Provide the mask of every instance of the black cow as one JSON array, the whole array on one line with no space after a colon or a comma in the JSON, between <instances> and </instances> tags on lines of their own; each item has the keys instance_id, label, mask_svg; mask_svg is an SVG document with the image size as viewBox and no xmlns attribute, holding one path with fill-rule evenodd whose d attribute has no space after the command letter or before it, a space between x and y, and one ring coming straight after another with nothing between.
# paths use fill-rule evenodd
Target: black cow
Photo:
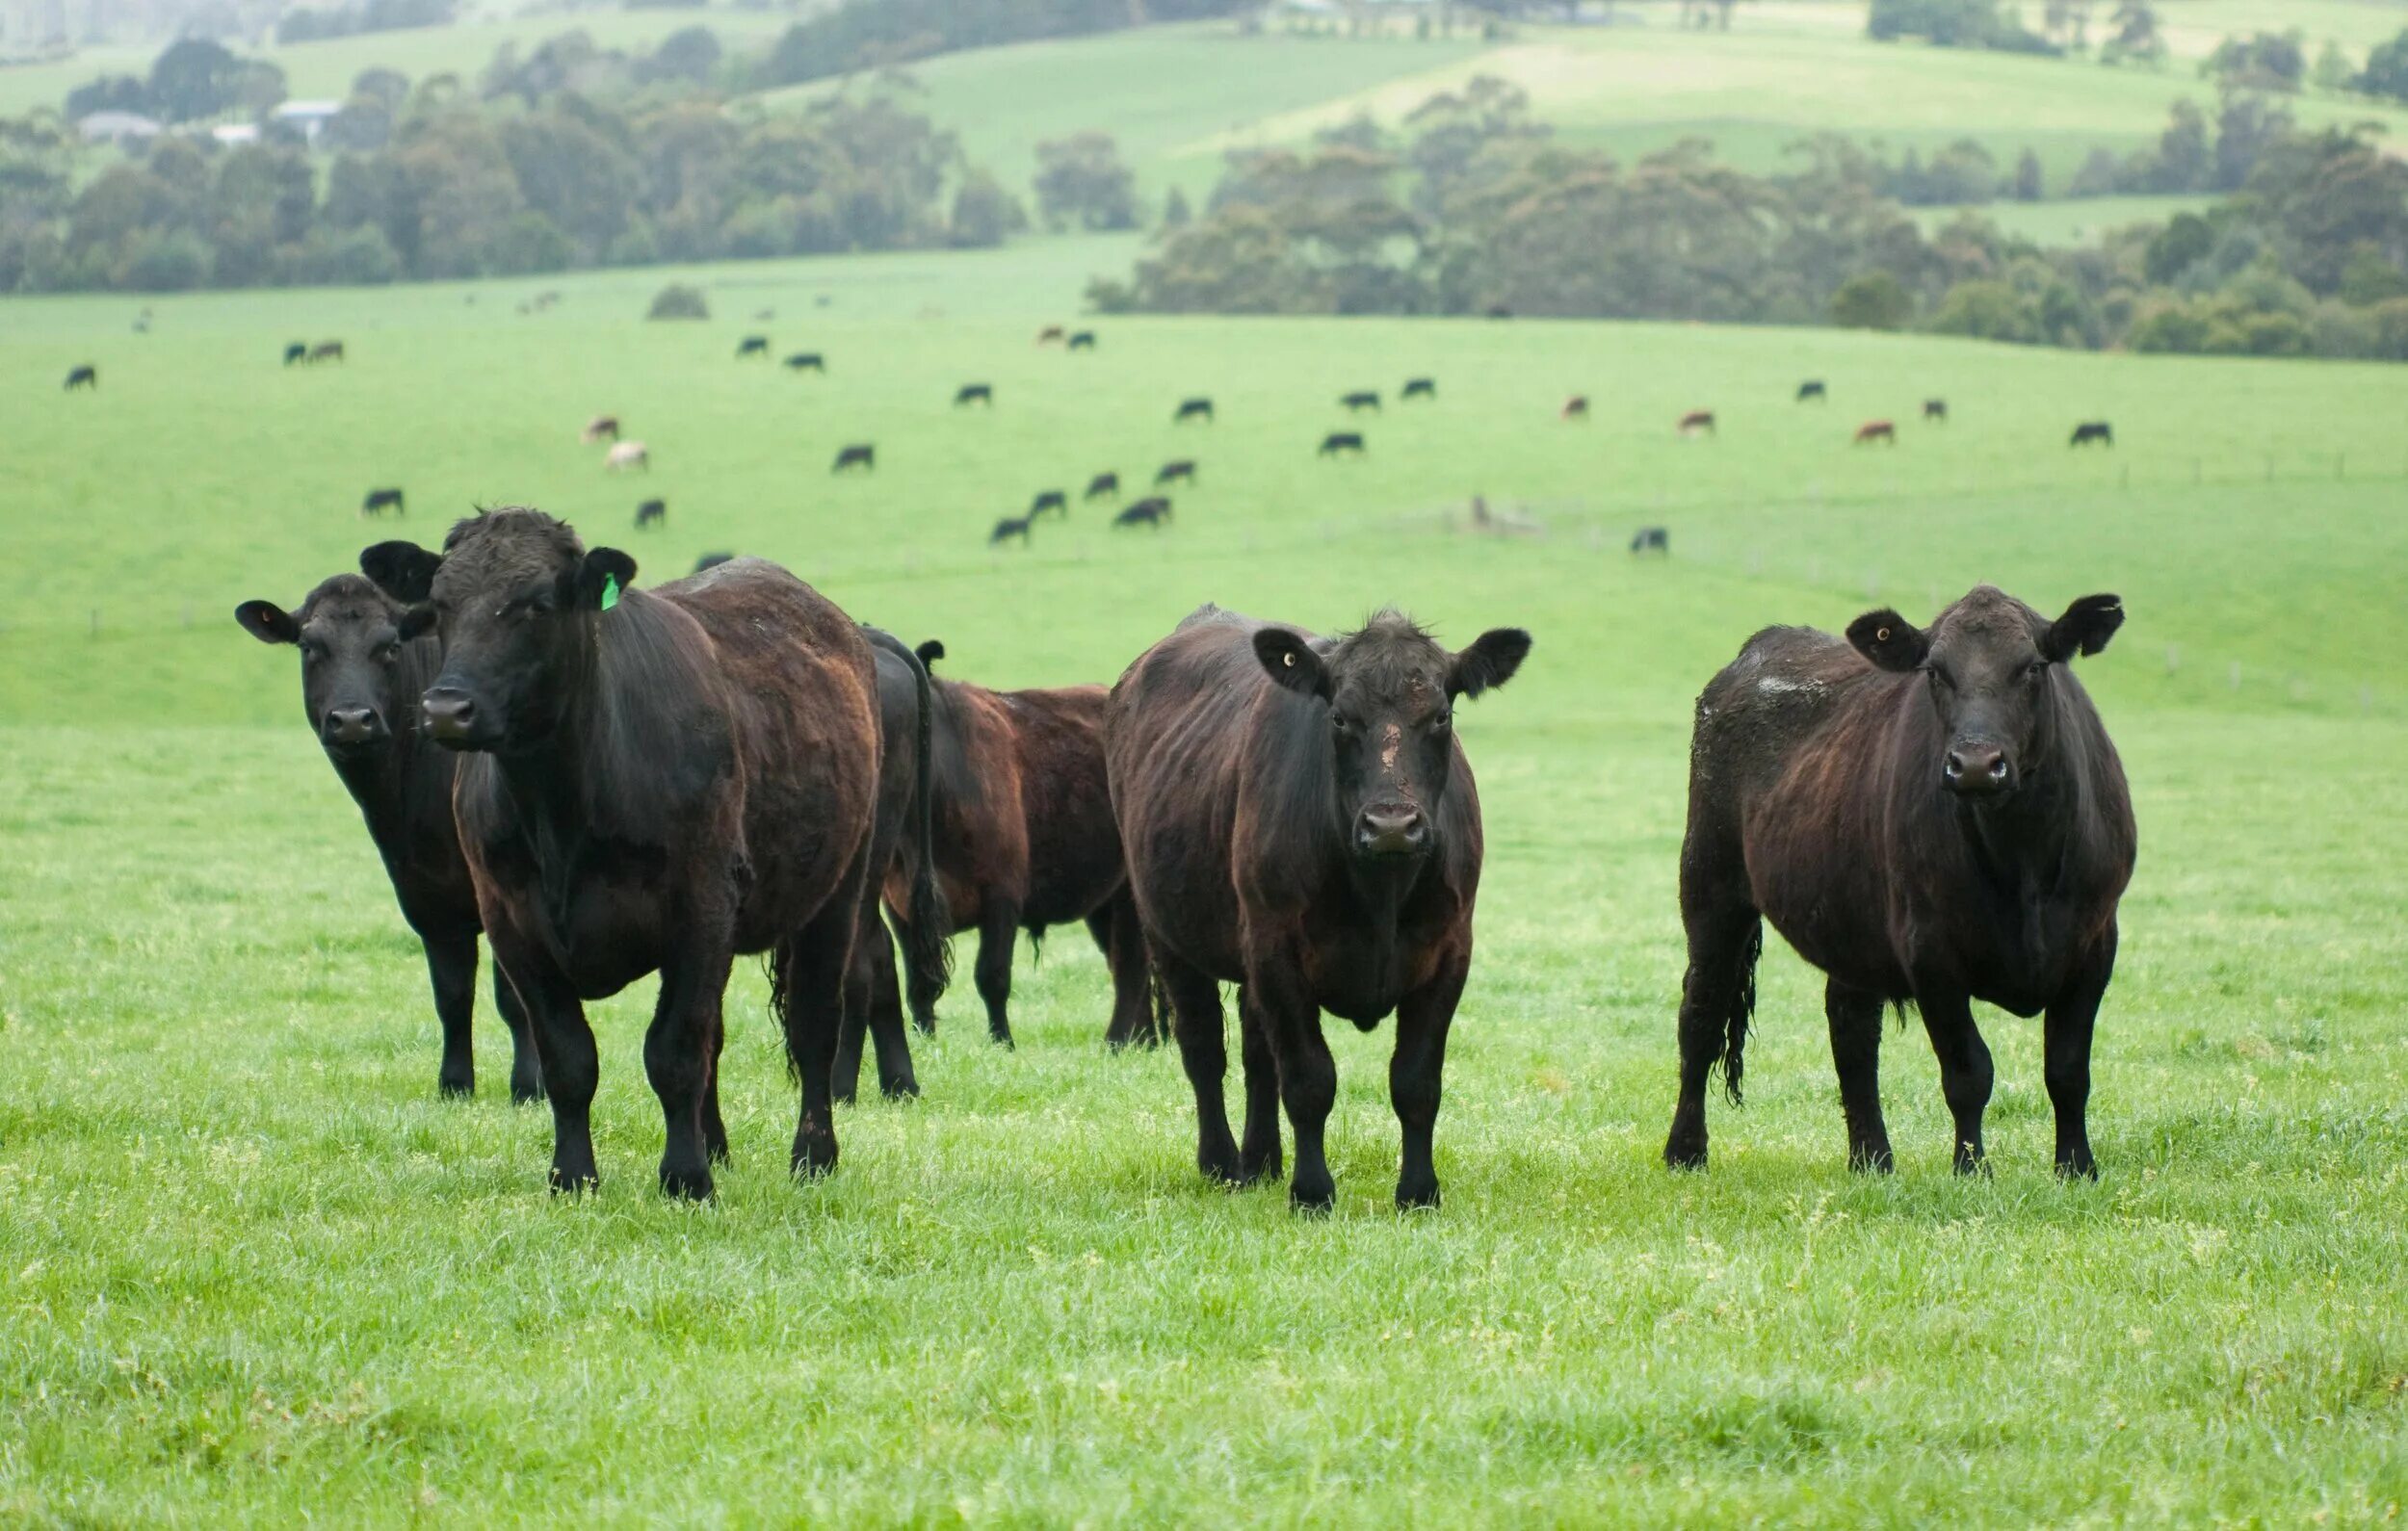
<instances>
[{"instance_id":1,"label":"black cow","mask_svg":"<svg viewBox=\"0 0 2408 1531\"><path fill-rule=\"evenodd\" d=\"M313 364L323 361L343 362L346 358L344 344L339 340L320 343L311 349L306 358L307 362Z\"/></svg>"},{"instance_id":2,"label":"black cow","mask_svg":"<svg viewBox=\"0 0 2408 1531\"><path fill-rule=\"evenodd\" d=\"M1589 401L1587 396L1577 395L1569 397L1559 410L1558 421L1568 422L1576 420L1585 421L1589 415Z\"/></svg>"},{"instance_id":3,"label":"black cow","mask_svg":"<svg viewBox=\"0 0 2408 1531\"><path fill-rule=\"evenodd\" d=\"M971 383L960 386L954 399L954 404L957 407L976 402L991 406L993 402L991 385L984 383Z\"/></svg>"},{"instance_id":4,"label":"black cow","mask_svg":"<svg viewBox=\"0 0 2408 1531\"><path fill-rule=\"evenodd\" d=\"M289 367L298 363L305 363L309 349L307 342L296 342L288 343L283 351L283 366Z\"/></svg>"},{"instance_id":5,"label":"black cow","mask_svg":"<svg viewBox=\"0 0 2408 1531\"><path fill-rule=\"evenodd\" d=\"M1024 546L1028 545L1034 515L1017 517L1006 517L998 519L990 532L989 545L999 545L1016 536Z\"/></svg>"},{"instance_id":6,"label":"black cow","mask_svg":"<svg viewBox=\"0 0 2408 1531\"><path fill-rule=\"evenodd\" d=\"M1448 1032L1470 969L1474 908L1483 851L1479 803L1470 766L1451 728L1455 702L1508 681L1531 646L1527 632L1496 629L1454 655L1393 610L1336 641L1206 607L1137 660L1112 690L1106 745L1112 792L1133 892L1199 1112L1198 1165L1211 1178L1241 1185L1279 1170L1282 1101L1297 1140L1291 1202L1302 1209L1327 1208L1335 1194L1322 1141L1336 1084L1320 1013L1329 1010L1367 1030L1393 1011L1399 1019L1389 1081L1404 1142L1396 1200L1400 1208L1436 1206L1441 1192L1429 1154ZM1239 984L1246 1109L1243 1146L1231 1139L1223 1101L1222 981Z\"/></svg>"},{"instance_id":7,"label":"black cow","mask_svg":"<svg viewBox=\"0 0 2408 1531\"><path fill-rule=\"evenodd\" d=\"M403 491L399 488L376 488L370 490L364 498L361 506L361 514L365 517L380 517L385 508L390 507L398 515L406 515L406 507Z\"/></svg>"},{"instance_id":8,"label":"black cow","mask_svg":"<svg viewBox=\"0 0 2408 1531\"><path fill-rule=\"evenodd\" d=\"M1938 1057L1960 1173L1978 1168L1993 1066L1969 1006L1978 999L2026 1017L2044 1014L2045 1079L2055 1115L2055 1166L2065 1176L2095 1176L2085 1119L2092 1029L2117 950L2117 902L2132 874L2137 836L2118 755L2069 661L2103 651L2124 617L2115 596L2084 596L2053 621L1992 587L1979 586L1942 612L1927 633L1887 609L1858 617L1844 640L1805 628L1770 628L1755 636L1699 697L1679 895L1689 952L1679 1015L1680 1090L1663 1158L1675 1168L1705 1164L1705 1084L1717 1061L1737 1101L1765 919L1826 977L1825 1007L1853 1165L1887 1170L1894 1160L1880 1108L1877 1071L1882 1005L1916 1004Z\"/></svg>"},{"instance_id":9,"label":"black cow","mask_svg":"<svg viewBox=\"0 0 2408 1531\"><path fill-rule=\"evenodd\" d=\"M1027 513L1030 520L1050 510L1067 518L1067 505L1065 492L1058 488L1036 492Z\"/></svg>"},{"instance_id":10,"label":"black cow","mask_svg":"<svg viewBox=\"0 0 2408 1531\"><path fill-rule=\"evenodd\" d=\"M1191 483L1195 480L1196 463L1191 459L1180 459L1165 463L1154 477L1153 483L1156 487L1182 480Z\"/></svg>"},{"instance_id":11,"label":"black cow","mask_svg":"<svg viewBox=\"0 0 2408 1531\"><path fill-rule=\"evenodd\" d=\"M650 525L666 523L666 500L659 498L651 498L641 501L638 506L635 516L635 525L640 530Z\"/></svg>"},{"instance_id":12,"label":"black cow","mask_svg":"<svg viewBox=\"0 0 2408 1531\"><path fill-rule=\"evenodd\" d=\"M85 364L73 367L65 378L65 389L70 391L78 388L96 389L97 374L95 365Z\"/></svg>"},{"instance_id":13,"label":"black cow","mask_svg":"<svg viewBox=\"0 0 2408 1531\"><path fill-rule=\"evenodd\" d=\"M784 366L790 370L800 372L805 370L825 375L825 367L823 352L795 352L784 359Z\"/></svg>"},{"instance_id":14,"label":"black cow","mask_svg":"<svg viewBox=\"0 0 2408 1531\"><path fill-rule=\"evenodd\" d=\"M797 1174L824 1173L838 1160L829 1089L855 939L877 893L872 854L883 740L871 645L835 606L775 564L745 558L650 591L631 588L636 563L618 549L586 549L567 525L515 506L456 524L439 557L407 543L382 543L362 554L362 568L398 599L417 598L403 630L437 625L445 644L442 669L421 701L425 731L439 744L462 751L454 812L490 942L527 1006L554 1115L553 1186L577 1191L598 1180L588 1118L599 1070L583 1006L657 971L662 980L643 1057L666 1121L659 1182L669 1195L707 1197L728 1142L717 1102L723 992L736 953L770 952L771 991L803 1099L789 1163Z\"/></svg>"},{"instance_id":15,"label":"black cow","mask_svg":"<svg viewBox=\"0 0 2408 1531\"><path fill-rule=\"evenodd\" d=\"M693 572L697 574L734 560L736 555L731 552L719 551L707 553L698 558Z\"/></svg>"},{"instance_id":16,"label":"black cow","mask_svg":"<svg viewBox=\"0 0 2408 1531\"><path fill-rule=\"evenodd\" d=\"M446 1098L474 1095L472 1027L482 917L454 825L452 799L457 757L429 740L418 726L418 696L440 669L441 647L432 636L404 636L406 610L359 575L328 578L290 614L267 600L245 601L234 612L239 625L264 643L296 645L300 653L305 715L330 765L358 808L385 869L405 921L421 941L443 1039L437 1089ZM537 1051L518 997L497 960L492 973L493 1002L512 1036L511 1097L521 1103L542 1098Z\"/></svg>"},{"instance_id":17,"label":"black cow","mask_svg":"<svg viewBox=\"0 0 2408 1531\"><path fill-rule=\"evenodd\" d=\"M1949 405L1944 399L1933 398L1924 401L1922 410L1923 418L1927 421L1947 422L1949 418Z\"/></svg>"},{"instance_id":18,"label":"black cow","mask_svg":"<svg viewBox=\"0 0 2408 1531\"><path fill-rule=\"evenodd\" d=\"M1210 423L1216 419L1213 401L1205 397L1191 397L1181 402L1174 414L1174 425L1198 418Z\"/></svg>"},{"instance_id":19,"label":"black cow","mask_svg":"<svg viewBox=\"0 0 2408 1531\"><path fill-rule=\"evenodd\" d=\"M1662 527L1648 527L1640 530L1634 536L1630 545L1630 552L1635 556L1648 552L1654 552L1668 558L1668 530Z\"/></svg>"},{"instance_id":20,"label":"black cow","mask_svg":"<svg viewBox=\"0 0 2408 1531\"><path fill-rule=\"evenodd\" d=\"M834 461L831 472L839 473L857 467L866 471L875 471L875 449L873 444L852 444L842 447Z\"/></svg>"},{"instance_id":21,"label":"black cow","mask_svg":"<svg viewBox=\"0 0 2408 1531\"><path fill-rule=\"evenodd\" d=\"M1097 337L1093 330L1080 330L1069 334L1065 350L1092 350L1097 347Z\"/></svg>"},{"instance_id":22,"label":"black cow","mask_svg":"<svg viewBox=\"0 0 2408 1531\"><path fill-rule=\"evenodd\" d=\"M1795 402L1827 402L1827 390L1824 381L1817 379L1800 383L1795 396Z\"/></svg>"},{"instance_id":23,"label":"black cow","mask_svg":"<svg viewBox=\"0 0 2408 1531\"><path fill-rule=\"evenodd\" d=\"M1410 378L1404 383L1400 396L1402 401L1409 401L1419 397L1433 400L1436 396L1434 379L1426 376Z\"/></svg>"},{"instance_id":24,"label":"black cow","mask_svg":"<svg viewBox=\"0 0 2408 1531\"><path fill-rule=\"evenodd\" d=\"M2113 432L2109 422L2097 421L2079 424L2073 433L2069 445L2078 448L2096 442L2109 448L2114 446Z\"/></svg>"},{"instance_id":25,"label":"black cow","mask_svg":"<svg viewBox=\"0 0 2408 1531\"><path fill-rule=\"evenodd\" d=\"M1106 496L1117 496L1121 491L1119 480L1116 472L1104 472L1096 475L1091 479L1083 497L1089 501Z\"/></svg>"},{"instance_id":26,"label":"black cow","mask_svg":"<svg viewBox=\"0 0 2408 1531\"><path fill-rule=\"evenodd\" d=\"M1134 503L1115 516L1112 525L1116 528L1141 525L1157 530L1172 518L1172 504L1166 497L1151 496Z\"/></svg>"},{"instance_id":27,"label":"black cow","mask_svg":"<svg viewBox=\"0 0 2408 1531\"><path fill-rule=\"evenodd\" d=\"M1344 394L1339 402L1348 412L1359 412L1365 408L1378 413L1381 408L1380 395L1374 390L1360 390Z\"/></svg>"},{"instance_id":28,"label":"black cow","mask_svg":"<svg viewBox=\"0 0 2408 1531\"><path fill-rule=\"evenodd\" d=\"M1362 433L1353 431L1332 432L1325 435L1317 452L1317 456L1334 456L1342 452L1351 452L1359 455L1366 451Z\"/></svg>"},{"instance_id":29,"label":"black cow","mask_svg":"<svg viewBox=\"0 0 2408 1531\"><path fill-rule=\"evenodd\" d=\"M755 335L743 338L736 351L737 358L742 359L748 356L759 355L765 358L769 355L769 341L767 337Z\"/></svg>"}]
</instances>

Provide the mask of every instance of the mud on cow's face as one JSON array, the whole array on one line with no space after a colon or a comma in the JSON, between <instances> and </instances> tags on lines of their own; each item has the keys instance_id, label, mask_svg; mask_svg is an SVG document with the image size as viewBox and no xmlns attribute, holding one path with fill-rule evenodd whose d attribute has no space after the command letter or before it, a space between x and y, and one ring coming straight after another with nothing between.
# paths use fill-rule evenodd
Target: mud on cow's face
<instances>
[{"instance_id":1,"label":"mud on cow's face","mask_svg":"<svg viewBox=\"0 0 2408 1531\"><path fill-rule=\"evenodd\" d=\"M449 748L505 752L539 742L550 735L591 653L591 623L610 599L635 578L635 561L615 549L585 550L567 526L533 510L500 510L463 521L454 528L440 556L406 542L384 542L362 552L362 568L386 591L413 603L411 617L433 624L444 640L443 669L420 701L429 736Z\"/></svg>"},{"instance_id":2,"label":"mud on cow's face","mask_svg":"<svg viewBox=\"0 0 2408 1531\"><path fill-rule=\"evenodd\" d=\"M343 575L325 582L292 613L265 600L245 601L234 612L239 625L265 643L295 645L301 653L305 714L327 753L339 760L358 759L387 746L397 729L406 729L418 698L406 680L411 668L403 662L406 646L417 634L408 628L406 610L360 576Z\"/></svg>"},{"instance_id":3,"label":"mud on cow's face","mask_svg":"<svg viewBox=\"0 0 2408 1531\"><path fill-rule=\"evenodd\" d=\"M1330 735L1336 800L1351 854L1364 861L1423 856L1434 849L1433 825L1450 779L1453 757L1452 724L1454 702L1506 682L1531 647L1530 636L1520 629L1494 629L1453 655L1406 618L1385 611L1361 630L1321 649L1296 632L1268 627L1254 635L1256 656L1273 680L1288 689L1324 704Z\"/></svg>"},{"instance_id":4,"label":"mud on cow's face","mask_svg":"<svg viewBox=\"0 0 2408 1531\"><path fill-rule=\"evenodd\" d=\"M1967 800L2000 799L2015 791L2035 761L2049 747L2060 667L2077 655L2096 655L2105 648L2125 618L2118 597L2105 594L2081 597L2055 622L1996 589L1982 585L1948 609L1926 633L1886 609L1864 614L1849 626L1847 638L1872 664L1889 671L1922 673L1927 697L1941 724L1942 755L1933 763L1944 789Z\"/></svg>"}]
</instances>

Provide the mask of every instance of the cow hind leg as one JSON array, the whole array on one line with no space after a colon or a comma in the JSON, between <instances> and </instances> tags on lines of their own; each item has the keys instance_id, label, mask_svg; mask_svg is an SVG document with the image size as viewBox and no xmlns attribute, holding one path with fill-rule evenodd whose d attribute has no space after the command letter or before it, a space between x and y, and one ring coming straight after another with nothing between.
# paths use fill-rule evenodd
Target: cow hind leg
<instances>
[{"instance_id":1,"label":"cow hind leg","mask_svg":"<svg viewBox=\"0 0 2408 1531\"><path fill-rule=\"evenodd\" d=\"M1881 1004L1878 995L1847 986L1835 978L1827 980L1825 1002L1832 1052L1847 1131L1849 1166L1853 1169L1887 1173L1894 1168L1894 1158L1883 1116L1878 1083Z\"/></svg>"},{"instance_id":2,"label":"cow hind leg","mask_svg":"<svg viewBox=\"0 0 2408 1531\"><path fill-rule=\"evenodd\" d=\"M856 902L849 895L838 898L773 950L772 964L772 1000L783 1025L790 1064L799 1083L801 1102L790 1165L798 1178L812 1178L834 1169L838 1155L830 1084L844 1015L846 977L857 918Z\"/></svg>"},{"instance_id":3,"label":"cow hind leg","mask_svg":"<svg viewBox=\"0 0 2408 1531\"><path fill-rule=\"evenodd\" d=\"M525 1104L543 1099L544 1094L539 1058L528 1015L515 988L497 958L493 964L491 985L495 1007L510 1033L512 1047L510 1092L513 1104Z\"/></svg>"},{"instance_id":4,"label":"cow hind leg","mask_svg":"<svg viewBox=\"0 0 2408 1531\"><path fill-rule=\"evenodd\" d=\"M866 914L856 940L870 947L873 981L868 998L868 1027L875 1052L881 1095L889 1099L914 1099L922 1093L916 1079L904 1021L894 947L874 904Z\"/></svg>"},{"instance_id":5,"label":"cow hind leg","mask_svg":"<svg viewBox=\"0 0 2408 1531\"><path fill-rule=\"evenodd\" d=\"M1678 1021L1680 1059L1679 1094L1662 1158L1672 1168L1704 1168L1709 1158L1705 1103L1710 1075L1718 1063L1723 1069L1727 1091L1735 1103L1740 1101L1743 1045L1755 999L1755 968L1762 945L1762 922L1757 911L1749 905L1695 906L1684 896L1688 953Z\"/></svg>"},{"instance_id":6,"label":"cow hind leg","mask_svg":"<svg viewBox=\"0 0 2408 1531\"><path fill-rule=\"evenodd\" d=\"M1011 966L1021 906L1006 898L992 895L984 899L975 969L975 984L986 1007L991 1040L1008 1049L1013 1043L1008 1012L1011 982Z\"/></svg>"},{"instance_id":7,"label":"cow hind leg","mask_svg":"<svg viewBox=\"0 0 2408 1531\"><path fill-rule=\"evenodd\" d=\"M1240 1156L1241 1182L1250 1184L1266 1177L1277 1177L1283 1166L1278 1072L1268 1023L1242 985L1239 997L1243 1068L1246 1099Z\"/></svg>"},{"instance_id":8,"label":"cow hind leg","mask_svg":"<svg viewBox=\"0 0 2408 1531\"><path fill-rule=\"evenodd\" d=\"M467 1099L474 1095L475 1083L472 1022L478 953L473 927L464 937L456 933L422 939L442 1038L442 1055L438 1075L438 1095L448 1099Z\"/></svg>"},{"instance_id":9,"label":"cow hind leg","mask_svg":"<svg viewBox=\"0 0 2408 1531\"><path fill-rule=\"evenodd\" d=\"M1151 1005L1151 987L1142 933L1132 895L1125 887L1086 919L1087 928L1108 962L1113 992L1112 1009L1105 1039L1113 1049L1133 1045L1152 1048L1165 1039L1157 1027Z\"/></svg>"},{"instance_id":10,"label":"cow hind leg","mask_svg":"<svg viewBox=\"0 0 2408 1531\"><path fill-rule=\"evenodd\" d=\"M1991 1054L1973 1019L1968 997L1953 995L1917 997L1927 1033L1940 1065L1943 1092L1954 1123L1953 1167L1960 1176L1986 1172L1982 1133L1984 1113L1992 1092L1994 1076Z\"/></svg>"},{"instance_id":11,"label":"cow hind leg","mask_svg":"<svg viewBox=\"0 0 2408 1531\"><path fill-rule=\"evenodd\" d=\"M1197 1164L1207 1178L1231 1185L1243 1183L1239 1152L1228 1126L1224 1094L1226 1056L1223 1012L1217 986L1211 977L1157 945L1152 947L1156 971L1169 998L1183 1065L1195 1098L1198 1116Z\"/></svg>"}]
</instances>

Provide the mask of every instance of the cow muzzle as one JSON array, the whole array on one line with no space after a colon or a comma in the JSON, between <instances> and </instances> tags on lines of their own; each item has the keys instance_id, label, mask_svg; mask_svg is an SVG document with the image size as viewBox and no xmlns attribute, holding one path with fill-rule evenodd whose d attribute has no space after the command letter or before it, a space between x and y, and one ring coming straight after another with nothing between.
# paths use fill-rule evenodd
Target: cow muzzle
<instances>
[{"instance_id":1,"label":"cow muzzle","mask_svg":"<svg viewBox=\"0 0 2408 1531\"><path fill-rule=\"evenodd\" d=\"M426 692L422 700L422 716L427 734L440 744L454 749L472 749L481 746L479 718L474 698L457 688L439 686Z\"/></svg>"},{"instance_id":2,"label":"cow muzzle","mask_svg":"<svg viewBox=\"0 0 2408 1531\"><path fill-rule=\"evenodd\" d=\"M1426 817L1418 807L1408 803L1368 805L1357 817L1354 835L1356 854L1374 858L1415 856L1424 852L1428 846L1428 830Z\"/></svg>"},{"instance_id":3,"label":"cow muzzle","mask_svg":"<svg viewBox=\"0 0 2408 1531\"><path fill-rule=\"evenodd\" d=\"M2017 784L2017 775L2012 761L2002 747L1988 742L1961 741L1949 748L1944 765L1944 780L1949 791L1963 798L1998 797L2012 791Z\"/></svg>"},{"instance_id":4,"label":"cow muzzle","mask_svg":"<svg viewBox=\"0 0 2408 1531\"><path fill-rule=\"evenodd\" d=\"M389 731L384 721L375 709L363 706L335 706L327 710L321 723L322 743L328 748L340 751L359 751L384 742L389 737Z\"/></svg>"}]
</instances>

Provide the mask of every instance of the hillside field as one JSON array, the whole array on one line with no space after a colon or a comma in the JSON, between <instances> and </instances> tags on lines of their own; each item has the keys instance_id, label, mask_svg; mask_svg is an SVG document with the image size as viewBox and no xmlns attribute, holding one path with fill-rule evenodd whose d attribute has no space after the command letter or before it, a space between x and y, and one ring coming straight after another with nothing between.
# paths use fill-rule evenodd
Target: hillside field
<instances>
[{"instance_id":1,"label":"hillside field","mask_svg":"<svg viewBox=\"0 0 2408 1531\"><path fill-rule=\"evenodd\" d=\"M0 1518L32 1522L700 1522L1919 1524L2384 1522L2408 1499L2407 1224L2408 785L2407 436L2396 372L2335 364L2144 359L1823 331L1512 322L1099 320L1093 355L1033 344L1129 243L1034 242L1001 252L595 274L548 281L153 298L20 299L0 308L0 391L9 401L0 654ZM353 809L301 721L295 661L233 626L242 598L293 603L370 542L512 501L555 509L664 581L718 548L776 557L867 621L947 643L951 674L1010 686L1106 680L1204 599L1332 630L1394 601L1456 643L1508 622L1537 638L1522 675L1461 714L1487 817L1479 955L1454 1034L1436 1151L1445 1208L1398 1217L1387 1031L1334 1026L1336 1214L1299 1221L1277 1189L1224 1195L1195 1175L1191 1095L1170 1052L1106 1053L1103 965L1073 930L1020 957L1011 1054L983 1042L966 977L917 1054L925 1099L845 1111L839 1172L799 1187L783 1173L796 1104L754 965L738 965L723 1086L736 1158L707 1208L658 1198L659 1116L638 1055L650 982L597 1007L599 1193L572 1204L543 1194L549 1114L506 1103L506 1042L481 1005L479 1099L442 1103L423 970ZM1683 952L1673 898L1691 699L1755 628L1897 605L1914 619L1984 578L2047 608L2113 589L2132 620L2083 671L2131 771L2143 845L2095 1061L2096 1185L2054 1181L2036 1025L1978 1012L2000 1064L1986 1181L1948 1174L1948 1121L1920 1026L1886 1032L1895 1177L1849 1174L1814 974L1772 943L1741 1109L1715 1100L1711 1171L1662 1171ZM1112 532L1093 506L995 553L990 522L1106 467L1138 480L1173 456L1200 464L1166 532ZM577 428L607 410L653 451L648 479L610 479ZM709 287L712 321L642 323L651 291L674 274ZM828 355L824 378L732 357L745 333ZM1476 492L1539 534L1474 535L1463 508ZM338 336L346 364L284 370L283 343ZM404 486L404 522L359 520L366 488ZM877 474L832 480L833 452L874 440ZM2111 419L2115 450L2070 452L2073 423ZM1316 458L1325 430L1364 431L1362 461ZM1639 525L1670 529L1668 560L1622 551ZM1870 417L1899 421L1896 449L1848 446ZM1169 424L1188 395L1214 397L1217 425ZM963 381L994 384L992 412L949 406ZM1390 395L1377 417L1336 408L1350 387ZM636 533L634 502L658 494L667 530ZM1680 440L1674 419L1704 405L1719 434ZM1415 375L1438 380L1435 404L1392 398Z\"/></svg>"}]
</instances>

